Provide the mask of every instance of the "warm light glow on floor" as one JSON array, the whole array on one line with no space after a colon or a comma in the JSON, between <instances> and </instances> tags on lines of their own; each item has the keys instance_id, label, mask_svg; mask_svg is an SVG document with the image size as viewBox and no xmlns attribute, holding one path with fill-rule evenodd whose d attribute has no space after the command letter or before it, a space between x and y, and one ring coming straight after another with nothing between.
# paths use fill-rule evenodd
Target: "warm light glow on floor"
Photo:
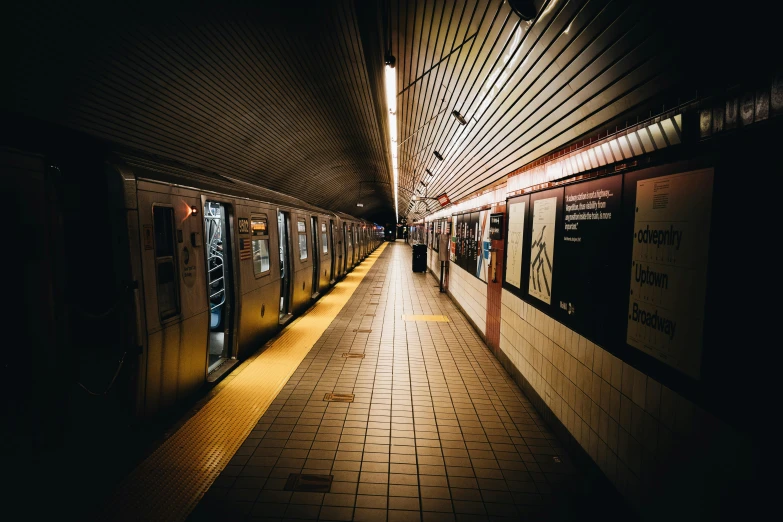
<instances>
[{"instance_id":1,"label":"warm light glow on floor","mask_svg":"<svg viewBox=\"0 0 783 522\"><path fill-rule=\"evenodd\" d=\"M130 474L106 504L101 518L112 520L185 520L224 468L304 358L348 301L388 244L383 243L307 312L288 326L253 360L212 399Z\"/></svg>"},{"instance_id":2,"label":"warm light glow on floor","mask_svg":"<svg viewBox=\"0 0 783 522\"><path fill-rule=\"evenodd\" d=\"M414 321L437 322L449 322L449 320L446 316L442 315L403 315L402 318L405 321Z\"/></svg>"}]
</instances>

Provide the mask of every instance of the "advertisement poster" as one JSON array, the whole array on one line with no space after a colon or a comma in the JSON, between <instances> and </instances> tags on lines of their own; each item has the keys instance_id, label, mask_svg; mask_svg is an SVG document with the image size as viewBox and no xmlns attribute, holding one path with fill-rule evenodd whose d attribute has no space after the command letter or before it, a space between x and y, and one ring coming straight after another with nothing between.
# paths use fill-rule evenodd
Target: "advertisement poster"
<instances>
[{"instance_id":1,"label":"advertisement poster","mask_svg":"<svg viewBox=\"0 0 783 522\"><path fill-rule=\"evenodd\" d=\"M711 210L712 203L713 169L695 171L646 179L637 181L628 312L627 343L694 378L698 378L700 373Z\"/></svg>"},{"instance_id":2,"label":"advertisement poster","mask_svg":"<svg viewBox=\"0 0 783 522\"><path fill-rule=\"evenodd\" d=\"M503 240L503 227L504 213L497 213L495 214L490 214L489 240Z\"/></svg>"},{"instance_id":3,"label":"advertisement poster","mask_svg":"<svg viewBox=\"0 0 783 522\"><path fill-rule=\"evenodd\" d=\"M596 342L604 344L609 342L609 333L623 329L622 319L624 303L618 303L618 296L623 295L625 280L621 270L625 265L620 256L627 242L623 241L620 228L622 221L622 176L618 175L566 186L564 194L563 213L563 222L557 235L558 247L558 285L555 295L555 305L559 307L557 318L567 325Z\"/></svg>"},{"instance_id":4,"label":"advertisement poster","mask_svg":"<svg viewBox=\"0 0 783 522\"><path fill-rule=\"evenodd\" d=\"M451 236L450 249L450 262L456 262L457 235L457 216L452 216Z\"/></svg>"},{"instance_id":5,"label":"advertisement poster","mask_svg":"<svg viewBox=\"0 0 783 522\"><path fill-rule=\"evenodd\" d=\"M533 203L530 266L530 272L528 290L529 295L551 305L552 274L554 259L554 245L557 204L557 197L536 200Z\"/></svg>"},{"instance_id":6,"label":"advertisement poster","mask_svg":"<svg viewBox=\"0 0 783 522\"><path fill-rule=\"evenodd\" d=\"M489 235L490 229L488 225L490 212L488 210L479 212L478 230L480 239L479 243L480 249L478 253L478 261L476 275L479 279L485 282L487 281L488 267L490 252L489 253L490 245Z\"/></svg>"},{"instance_id":7,"label":"advertisement poster","mask_svg":"<svg viewBox=\"0 0 783 522\"><path fill-rule=\"evenodd\" d=\"M527 207L524 199L517 200L513 199L508 201L508 238L506 246L506 276L505 281L509 284L521 289L522 268L522 250L525 219Z\"/></svg>"}]
</instances>

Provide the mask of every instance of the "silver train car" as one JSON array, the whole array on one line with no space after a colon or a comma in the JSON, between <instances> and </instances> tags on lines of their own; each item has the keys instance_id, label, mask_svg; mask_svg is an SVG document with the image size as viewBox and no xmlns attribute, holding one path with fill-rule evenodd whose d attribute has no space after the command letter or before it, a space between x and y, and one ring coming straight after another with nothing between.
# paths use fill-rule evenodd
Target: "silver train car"
<instances>
[{"instance_id":1,"label":"silver train car","mask_svg":"<svg viewBox=\"0 0 783 522\"><path fill-rule=\"evenodd\" d=\"M25 444L31 432L56 443L61 433L130 433L125 426L148 424L182 411L197 397L309 307L380 244L382 235L373 223L313 206L299 199L216 174L88 144L77 137L68 142L60 132L51 133L59 147L36 146L35 135L20 146L0 147L0 171L7 191L8 213L19 221L6 239L16 256L15 276L6 280L7 291L19 297L6 318L21 331L27 363L18 366L4 385L3 413L10 419L5 427L25 425L8 433ZM25 387L36 391L22 396L16 391ZM5 358L7 371L15 359Z\"/></svg>"},{"instance_id":2,"label":"silver train car","mask_svg":"<svg viewBox=\"0 0 783 522\"><path fill-rule=\"evenodd\" d=\"M139 283L134 292L136 329L140 355L134 401L137 416L149 416L165 411L209 382L215 381L258 348L358 264L380 243L375 225L347 215L326 211L297 199L239 182L190 172L124 156L121 162L109 162L107 175L118 181L126 218L131 278Z\"/></svg>"}]
</instances>

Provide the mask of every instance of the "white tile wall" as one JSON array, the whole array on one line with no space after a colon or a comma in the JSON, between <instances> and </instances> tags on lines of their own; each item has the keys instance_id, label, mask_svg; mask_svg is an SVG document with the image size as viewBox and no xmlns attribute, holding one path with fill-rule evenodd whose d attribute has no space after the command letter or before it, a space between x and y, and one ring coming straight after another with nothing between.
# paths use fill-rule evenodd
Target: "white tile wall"
<instances>
[{"instance_id":1,"label":"white tile wall","mask_svg":"<svg viewBox=\"0 0 783 522\"><path fill-rule=\"evenodd\" d=\"M710 438L727 440L728 427L687 400L504 289L502 297L500 349L604 473L629 500L638 507L650 505L650 499L642 500L660 479L661 469L667 469L667 459L671 459L673 441L691 440L692 445L703 444L705 439L696 439L694 425L710 426ZM704 430L700 430L699 438L704 436Z\"/></svg>"},{"instance_id":2,"label":"white tile wall","mask_svg":"<svg viewBox=\"0 0 783 522\"><path fill-rule=\"evenodd\" d=\"M449 280L448 289L452 296L476 325L482 334L486 335L487 284L458 266L454 263L450 263L449 270Z\"/></svg>"},{"instance_id":3,"label":"white tile wall","mask_svg":"<svg viewBox=\"0 0 783 522\"><path fill-rule=\"evenodd\" d=\"M434 273L438 279L440 275L440 268L439 253L432 249L428 247L428 252L427 263L430 270Z\"/></svg>"}]
</instances>

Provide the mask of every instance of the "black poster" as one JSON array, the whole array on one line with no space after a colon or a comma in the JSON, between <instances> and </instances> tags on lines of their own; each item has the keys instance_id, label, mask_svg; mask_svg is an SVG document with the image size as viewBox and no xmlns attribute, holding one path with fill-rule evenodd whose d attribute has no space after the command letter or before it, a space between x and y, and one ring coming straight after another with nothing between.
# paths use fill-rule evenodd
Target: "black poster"
<instances>
[{"instance_id":1,"label":"black poster","mask_svg":"<svg viewBox=\"0 0 783 522\"><path fill-rule=\"evenodd\" d=\"M470 214L470 253L468 265L466 268L468 272L474 275L476 274L478 261L478 237L477 232L480 212L474 212Z\"/></svg>"},{"instance_id":2,"label":"black poster","mask_svg":"<svg viewBox=\"0 0 783 522\"><path fill-rule=\"evenodd\" d=\"M503 227L504 218L504 214L500 213L495 214L490 214L490 225L489 238L492 240L503 240L504 225Z\"/></svg>"},{"instance_id":3,"label":"black poster","mask_svg":"<svg viewBox=\"0 0 783 522\"><path fill-rule=\"evenodd\" d=\"M457 218L457 227L458 231L457 236L457 265L463 268L465 260L465 226L464 215L459 215Z\"/></svg>"},{"instance_id":4,"label":"black poster","mask_svg":"<svg viewBox=\"0 0 783 522\"><path fill-rule=\"evenodd\" d=\"M557 285L552 304L556 312L556 318L571 328L576 330L598 344L606 346L610 334L622 330L622 324L617 321L623 317L622 309L618 309L618 296L624 295L619 289L622 282L623 267L619 262L623 253L622 246L628 243L621 238L622 176L615 176L566 186L563 207L563 219L557 231L558 263L556 273Z\"/></svg>"}]
</instances>

